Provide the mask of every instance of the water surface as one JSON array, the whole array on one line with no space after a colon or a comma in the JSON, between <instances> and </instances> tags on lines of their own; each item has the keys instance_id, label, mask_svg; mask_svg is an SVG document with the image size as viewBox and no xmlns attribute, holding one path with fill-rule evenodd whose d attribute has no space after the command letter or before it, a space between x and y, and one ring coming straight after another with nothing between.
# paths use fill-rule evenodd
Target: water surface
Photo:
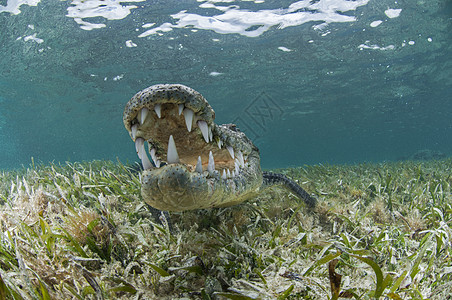
<instances>
[{"instance_id":1,"label":"water surface","mask_svg":"<svg viewBox=\"0 0 452 300\"><path fill-rule=\"evenodd\" d=\"M125 103L138 91L155 83L183 83L201 92L215 109L218 123L235 122L260 147L263 167L269 168L320 163L349 163L405 159L422 150L428 149L448 156L452 155L452 65L451 44L452 3L446 0L418 1L357 0L269 1L197 0L138 1L92 0L78 1L34 0L0 0L0 168L12 168L30 164L30 156L37 161L74 161L104 159L136 160L134 146L122 124L122 113Z\"/></svg>"}]
</instances>

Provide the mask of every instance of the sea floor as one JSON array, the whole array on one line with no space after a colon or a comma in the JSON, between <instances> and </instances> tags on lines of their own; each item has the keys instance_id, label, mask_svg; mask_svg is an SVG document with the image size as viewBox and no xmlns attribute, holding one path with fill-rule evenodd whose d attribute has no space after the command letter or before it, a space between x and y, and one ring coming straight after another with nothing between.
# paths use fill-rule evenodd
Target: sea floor
<instances>
[{"instance_id":1,"label":"sea floor","mask_svg":"<svg viewBox=\"0 0 452 300\"><path fill-rule=\"evenodd\" d=\"M452 158L438 161L365 164L347 166L321 165L276 170L296 180L303 188L317 197L319 205L311 211L298 198L281 188L275 187L267 190L254 200L229 208L202 210L169 214L169 218L152 212L140 199L139 174L121 164L105 161L32 166L16 171L0 172L0 222L1 227L0 252L0 299L308 299L335 299L339 297L357 299L448 299L452 293L452 194Z\"/></svg>"}]
</instances>

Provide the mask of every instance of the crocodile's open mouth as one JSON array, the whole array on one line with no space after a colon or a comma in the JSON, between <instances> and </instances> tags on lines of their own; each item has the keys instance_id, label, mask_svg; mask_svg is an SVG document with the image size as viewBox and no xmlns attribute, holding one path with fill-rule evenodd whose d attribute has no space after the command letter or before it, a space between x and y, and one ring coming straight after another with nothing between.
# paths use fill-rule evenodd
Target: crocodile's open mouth
<instances>
[{"instance_id":1,"label":"crocodile's open mouth","mask_svg":"<svg viewBox=\"0 0 452 300\"><path fill-rule=\"evenodd\" d=\"M205 201L206 205L199 205L204 201L198 197L211 197L217 185L230 189L234 192L238 187L242 190L240 182L247 179L242 177L249 176L251 170L259 160L257 150L242 132L238 131L233 124L219 126L214 123L214 111L202 95L187 87L180 85L157 85L144 90L138 93L130 100L125 109L123 118L124 124L135 144L137 153L143 164L142 193L143 197L155 199L147 202L157 208L165 210L183 210L193 208L209 207L220 205L214 201ZM147 152L145 148L145 142L149 145Z\"/></svg>"},{"instance_id":2,"label":"crocodile's open mouth","mask_svg":"<svg viewBox=\"0 0 452 300\"><path fill-rule=\"evenodd\" d=\"M152 169L154 166L158 168L168 164L184 164L190 172L196 172L209 177L218 174L225 178L230 178L240 173L240 169L244 167L247 160L241 149L236 149L228 143L228 136L224 135L223 138L213 122L213 111L209 106L199 107L194 99L193 95L174 95L167 91L165 95L160 95L150 101L146 101L136 113L128 115L130 130L131 136L135 143L137 153L142 162L143 169ZM150 160L144 147L147 140L149 147ZM147 96L145 92L139 97L143 98Z\"/></svg>"}]
</instances>

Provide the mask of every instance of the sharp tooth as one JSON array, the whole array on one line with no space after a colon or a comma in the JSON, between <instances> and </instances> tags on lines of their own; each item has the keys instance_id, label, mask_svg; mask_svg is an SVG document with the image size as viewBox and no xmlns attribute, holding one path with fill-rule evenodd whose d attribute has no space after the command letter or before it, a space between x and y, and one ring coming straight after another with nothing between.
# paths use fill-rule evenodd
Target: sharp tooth
<instances>
[{"instance_id":1,"label":"sharp tooth","mask_svg":"<svg viewBox=\"0 0 452 300\"><path fill-rule=\"evenodd\" d=\"M154 162L157 160L156 156L156 152L155 148L152 148L150 151L150 153L151 157Z\"/></svg>"},{"instance_id":2,"label":"sharp tooth","mask_svg":"<svg viewBox=\"0 0 452 300\"><path fill-rule=\"evenodd\" d=\"M234 158L234 151L232 147L230 146L228 146L226 147L230 154L232 158L233 160Z\"/></svg>"},{"instance_id":3,"label":"sharp tooth","mask_svg":"<svg viewBox=\"0 0 452 300\"><path fill-rule=\"evenodd\" d=\"M156 150L157 149L153 148L150 150L150 154L153 161L156 167L159 168L160 166L160 160L157 159L156 154Z\"/></svg>"},{"instance_id":4,"label":"sharp tooth","mask_svg":"<svg viewBox=\"0 0 452 300\"><path fill-rule=\"evenodd\" d=\"M131 129L132 135L132 139L133 139L135 140L138 127L138 124L136 124L132 126Z\"/></svg>"},{"instance_id":5,"label":"sharp tooth","mask_svg":"<svg viewBox=\"0 0 452 300\"><path fill-rule=\"evenodd\" d=\"M202 173L203 169L202 171L202 165L201 156L198 156L198 160L196 166L195 171L199 173Z\"/></svg>"},{"instance_id":6,"label":"sharp tooth","mask_svg":"<svg viewBox=\"0 0 452 300\"><path fill-rule=\"evenodd\" d=\"M168 145L167 158L167 162L168 164L175 163L179 163L179 159L176 147L173 136L171 135L170 134Z\"/></svg>"},{"instance_id":7,"label":"sharp tooth","mask_svg":"<svg viewBox=\"0 0 452 300\"><path fill-rule=\"evenodd\" d=\"M152 164L150 160L149 159L144 147L143 146L142 153L142 158L141 160L143 167L144 170L150 169L152 168Z\"/></svg>"},{"instance_id":8,"label":"sharp tooth","mask_svg":"<svg viewBox=\"0 0 452 300\"><path fill-rule=\"evenodd\" d=\"M226 172L224 168L222 174L222 179L226 179L227 177L226 176Z\"/></svg>"},{"instance_id":9,"label":"sharp tooth","mask_svg":"<svg viewBox=\"0 0 452 300\"><path fill-rule=\"evenodd\" d=\"M239 150L238 155L237 154L239 161L239 162L241 166L242 167L246 166L245 165L243 157L243 153Z\"/></svg>"},{"instance_id":10,"label":"sharp tooth","mask_svg":"<svg viewBox=\"0 0 452 300\"><path fill-rule=\"evenodd\" d=\"M209 141L212 142L213 138L212 130L211 126L208 126Z\"/></svg>"},{"instance_id":11,"label":"sharp tooth","mask_svg":"<svg viewBox=\"0 0 452 300\"><path fill-rule=\"evenodd\" d=\"M143 166L143 169L150 169L152 166L152 164L149 159L146 152L144 145L144 139L142 138L137 138L135 142L136 149L138 157L140 158Z\"/></svg>"},{"instance_id":12,"label":"sharp tooth","mask_svg":"<svg viewBox=\"0 0 452 300\"><path fill-rule=\"evenodd\" d=\"M157 104L154 106L154 110L158 117L159 118L161 118L161 104Z\"/></svg>"},{"instance_id":13,"label":"sharp tooth","mask_svg":"<svg viewBox=\"0 0 452 300\"><path fill-rule=\"evenodd\" d=\"M209 159L208 163L207 170L210 174L213 174L215 170L215 167L214 158L211 150L209 153Z\"/></svg>"},{"instance_id":14,"label":"sharp tooth","mask_svg":"<svg viewBox=\"0 0 452 300\"><path fill-rule=\"evenodd\" d=\"M232 173L232 177L233 179L236 175L235 170L233 170Z\"/></svg>"},{"instance_id":15,"label":"sharp tooth","mask_svg":"<svg viewBox=\"0 0 452 300\"><path fill-rule=\"evenodd\" d=\"M144 139L142 138L137 138L135 141L136 152L139 158L141 159L141 149L144 148Z\"/></svg>"},{"instance_id":16,"label":"sharp tooth","mask_svg":"<svg viewBox=\"0 0 452 300\"><path fill-rule=\"evenodd\" d=\"M227 169L227 177L230 178L231 178L231 173L229 169Z\"/></svg>"},{"instance_id":17,"label":"sharp tooth","mask_svg":"<svg viewBox=\"0 0 452 300\"><path fill-rule=\"evenodd\" d=\"M236 158L235 163L235 171L236 175L239 174L240 168L239 169L239 164Z\"/></svg>"},{"instance_id":18,"label":"sharp tooth","mask_svg":"<svg viewBox=\"0 0 452 300\"><path fill-rule=\"evenodd\" d=\"M219 139L218 144L219 149L221 149L222 145L222 141L223 140Z\"/></svg>"},{"instance_id":19,"label":"sharp tooth","mask_svg":"<svg viewBox=\"0 0 452 300\"><path fill-rule=\"evenodd\" d=\"M145 150L144 143L143 143L141 147L140 145L141 149L140 147L138 155L141 160L142 161L143 161L145 156L147 155Z\"/></svg>"},{"instance_id":20,"label":"sharp tooth","mask_svg":"<svg viewBox=\"0 0 452 300\"><path fill-rule=\"evenodd\" d=\"M210 143L209 142L208 127L206 122L202 120L201 120L197 122L198 126L200 129L202 133L203 137L206 142L206 143Z\"/></svg>"},{"instance_id":21,"label":"sharp tooth","mask_svg":"<svg viewBox=\"0 0 452 300\"><path fill-rule=\"evenodd\" d=\"M179 104L178 107L178 114L181 115L182 113L184 108L184 104Z\"/></svg>"},{"instance_id":22,"label":"sharp tooth","mask_svg":"<svg viewBox=\"0 0 452 300\"><path fill-rule=\"evenodd\" d=\"M143 124L144 123L149 111L149 109L145 107L143 108L142 108L139 114L140 115L140 119L139 117L140 124Z\"/></svg>"},{"instance_id":23,"label":"sharp tooth","mask_svg":"<svg viewBox=\"0 0 452 300\"><path fill-rule=\"evenodd\" d=\"M185 108L183 111L188 132L191 132L193 117L194 113L191 109Z\"/></svg>"}]
</instances>

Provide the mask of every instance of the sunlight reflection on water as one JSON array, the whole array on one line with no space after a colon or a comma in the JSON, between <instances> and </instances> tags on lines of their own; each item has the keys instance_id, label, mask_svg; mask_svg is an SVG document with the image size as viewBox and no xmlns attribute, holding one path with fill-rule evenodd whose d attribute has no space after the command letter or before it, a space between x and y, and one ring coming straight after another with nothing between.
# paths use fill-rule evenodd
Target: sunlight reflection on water
<instances>
[{"instance_id":1,"label":"sunlight reflection on water","mask_svg":"<svg viewBox=\"0 0 452 300\"><path fill-rule=\"evenodd\" d=\"M253 1L257 4L255 10L242 9L239 5L241 1L220 1L208 0L201 3L198 7L209 12L218 10L219 14L205 15L196 14L183 10L170 15L175 20L175 24L166 22L145 31L137 36L144 37L154 34L161 34L177 28L190 28L210 30L223 34L236 33L244 36L253 37L259 36L274 26L282 29L293 26L297 26L308 22L315 21L326 23L341 22L353 22L357 18L344 13L356 10L358 7L366 5L369 0L348 1L344 0L322 0L314 2L307 0L298 1L294 2L287 7L280 7L273 9L256 9L263 1ZM82 30L90 30L104 28L107 24L89 22L91 18L103 18L107 20L120 20L125 18L130 14L132 9L140 9L135 5L126 5L122 3L141 3L145 0L129 0L125 1L107 0L73 0L67 10L67 17L73 18ZM23 5L37 6L40 0L9 0L6 6L0 6L0 12L20 13L19 7ZM155 25L147 23L141 27L145 28ZM397 10L390 10L392 15Z\"/></svg>"}]
</instances>

